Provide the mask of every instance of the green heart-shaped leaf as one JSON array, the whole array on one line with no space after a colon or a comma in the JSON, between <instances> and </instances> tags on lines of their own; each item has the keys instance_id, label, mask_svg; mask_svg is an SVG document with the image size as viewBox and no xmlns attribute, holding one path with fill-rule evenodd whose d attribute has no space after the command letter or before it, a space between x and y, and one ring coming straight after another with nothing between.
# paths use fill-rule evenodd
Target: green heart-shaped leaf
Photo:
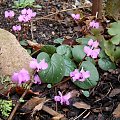
<instances>
[{"instance_id":1,"label":"green heart-shaped leaf","mask_svg":"<svg viewBox=\"0 0 120 120\"><path fill-rule=\"evenodd\" d=\"M51 58L51 60L48 54L43 52L41 53L37 56L37 60L39 61L44 58L45 58L46 62L48 63L48 67L47 69L40 72L39 73L41 80L46 83L50 83L54 84L60 82L64 76L65 72L64 60L62 56L56 53L53 54Z\"/></svg>"},{"instance_id":2,"label":"green heart-shaped leaf","mask_svg":"<svg viewBox=\"0 0 120 120\"><path fill-rule=\"evenodd\" d=\"M58 38L54 40L54 43L57 43L62 44L62 43L64 40L64 38Z\"/></svg>"},{"instance_id":3,"label":"green heart-shaped leaf","mask_svg":"<svg viewBox=\"0 0 120 120\"><path fill-rule=\"evenodd\" d=\"M89 38L77 38L76 41L77 42L83 45L87 45L89 40L91 39Z\"/></svg>"},{"instance_id":4,"label":"green heart-shaped leaf","mask_svg":"<svg viewBox=\"0 0 120 120\"><path fill-rule=\"evenodd\" d=\"M70 75L70 71L71 73L76 67L75 63L69 58L64 56L64 60L65 68L65 76L69 76Z\"/></svg>"},{"instance_id":5,"label":"green heart-shaped leaf","mask_svg":"<svg viewBox=\"0 0 120 120\"><path fill-rule=\"evenodd\" d=\"M84 46L82 45L75 45L72 49L72 54L74 58L74 60L78 62L83 61L81 60L85 57L86 53L85 55L83 48L84 50Z\"/></svg>"},{"instance_id":6,"label":"green heart-shaped leaf","mask_svg":"<svg viewBox=\"0 0 120 120\"><path fill-rule=\"evenodd\" d=\"M120 21L118 21L110 24L110 28L108 28L108 33L113 36L111 40L112 43L116 45L118 45L120 42Z\"/></svg>"},{"instance_id":7,"label":"green heart-shaped leaf","mask_svg":"<svg viewBox=\"0 0 120 120\"><path fill-rule=\"evenodd\" d=\"M56 52L57 50L57 53L63 56L65 56L71 58L72 56L71 47L67 45L62 45L58 47L57 46Z\"/></svg>"},{"instance_id":8,"label":"green heart-shaped leaf","mask_svg":"<svg viewBox=\"0 0 120 120\"><path fill-rule=\"evenodd\" d=\"M52 45L46 45L42 47L41 50L43 52L45 52L51 55L53 55L56 51L56 47L55 47Z\"/></svg>"},{"instance_id":9,"label":"green heart-shaped leaf","mask_svg":"<svg viewBox=\"0 0 120 120\"><path fill-rule=\"evenodd\" d=\"M111 62L109 59L105 58L101 59L99 59L98 62L99 67L102 69L106 71L110 69L115 69L116 67L115 63Z\"/></svg>"}]
</instances>

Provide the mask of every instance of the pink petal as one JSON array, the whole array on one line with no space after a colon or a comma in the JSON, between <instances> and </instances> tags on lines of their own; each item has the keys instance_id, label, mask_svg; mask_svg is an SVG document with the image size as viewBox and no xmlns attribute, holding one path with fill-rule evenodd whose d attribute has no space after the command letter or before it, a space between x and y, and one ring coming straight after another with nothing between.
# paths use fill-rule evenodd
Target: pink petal
<instances>
[{"instance_id":1,"label":"pink petal","mask_svg":"<svg viewBox=\"0 0 120 120\"><path fill-rule=\"evenodd\" d=\"M62 93L59 91L58 91L60 98L60 102L62 105L64 101Z\"/></svg>"},{"instance_id":2,"label":"pink petal","mask_svg":"<svg viewBox=\"0 0 120 120\"><path fill-rule=\"evenodd\" d=\"M87 71L83 73L84 78L89 78L90 77L90 73L91 72Z\"/></svg>"},{"instance_id":3,"label":"pink petal","mask_svg":"<svg viewBox=\"0 0 120 120\"><path fill-rule=\"evenodd\" d=\"M99 27L99 23L97 21L94 25L94 26L97 30Z\"/></svg>"},{"instance_id":4,"label":"pink petal","mask_svg":"<svg viewBox=\"0 0 120 120\"><path fill-rule=\"evenodd\" d=\"M32 15L32 17L35 17L36 16L36 12L33 12Z\"/></svg>"},{"instance_id":5,"label":"pink petal","mask_svg":"<svg viewBox=\"0 0 120 120\"><path fill-rule=\"evenodd\" d=\"M35 75L34 78L34 83L37 84L41 84L41 81L39 76L37 75Z\"/></svg>"},{"instance_id":6,"label":"pink petal","mask_svg":"<svg viewBox=\"0 0 120 120\"><path fill-rule=\"evenodd\" d=\"M33 11L30 9L28 9L27 12L28 15L32 15Z\"/></svg>"},{"instance_id":7,"label":"pink petal","mask_svg":"<svg viewBox=\"0 0 120 120\"><path fill-rule=\"evenodd\" d=\"M28 10L25 9L21 10L21 13L25 15L26 13L27 15L27 11Z\"/></svg>"},{"instance_id":8,"label":"pink petal","mask_svg":"<svg viewBox=\"0 0 120 120\"><path fill-rule=\"evenodd\" d=\"M69 100L71 97L71 93L70 92L68 93L67 94L63 96L63 100L65 100L63 102L67 105L69 105Z\"/></svg>"},{"instance_id":9,"label":"pink petal","mask_svg":"<svg viewBox=\"0 0 120 120\"><path fill-rule=\"evenodd\" d=\"M64 99L66 100L71 98L71 92L67 93L65 96L64 94Z\"/></svg>"},{"instance_id":10,"label":"pink petal","mask_svg":"<svg viewBox=\"0 0 120 120\"><path fill-rule=\"evenodd\" d=\"M17 27L18 32L19 31L21 30L21 26L19 24Z\"/></svg>"},{"instance_id":11,"label":"pink petal","mask_svg":"<svg viewBox=\"0 0 120 120\"><path fill-rule=\"evenodd\" d=\"M22 81L25 82L29 81L30 80L30 76L28 71L23 68L22 71L21 69L19 73L22 77Z\"/></svg>"},{"instance_id":12,"label":"pink petal","mask_svg":"<svg viewBox=\"0 0 120 120\"><path fill-rule=\"evenodd\" d=\"M25 21L24 20L23 15L20 15L18 18L19 22Z\"/></svg>"},{"instance_id":13,"label":"pink petal","mask_svg":"<svg viewBox=\"0 0 120 120\"><path fill-rule=\"evenodd\" d=\"M17 83L18 79L18 73L13 73L12 77L12 81Z\"/></svg>"},{"instance_id":14,"label":"pink petal","mask_svg":"<svg viewBox=\"0 0 120 120\"><path fill-rule=\"evenodd\" d=\"M12 17L13 17L15 13L13 12L15 11L9 11L9 16Z\"/></svg>"},{"instance_id":15,"label":"pink petal","mask_svg":"<svg viewBox=\"0 0 120 120\"><path fill-rule=\"evenodd\" d=\"M95 41L92 46L92 47L97 48L99 44L99 42Z\"/></svg>"},{"instance_id":16,"label":"pink petal","mask_svg":"<svg viewBox=\"0 0 120 120\"><path fill-rule=\"evenodd\" d=\"M48 64L44 61L46 60L44 59L40 61L39 66L40 66L42 70L44 70L48 68Z\"/></svg>"},{"instance_id":17,"label":"pink petal","mask_svg":"<svg viewBox=\"0 0 120 120\"><path fill-rule=\"evenodd\" d=\"M29 66L30 64L30 68L35 69L37 68L38 63L36 59L34 59L31 61L30 62Z\"/></svg>"},{"instance_id":18,"label":"pink petal","mask_svg":"<svg viewBox=\"0 0 120 120\"><path fill-rule=\"evenodd\" d=\"M59 96L55 96L54 99L56 102L59 101L61 101L61 97Z\"/></svg>"},{"instance_id":19,"label":"pink petal","mask_svg":"<svg viewBox=\"0 0 120 120\"><path fill-rule=\"evenodd\" d=\"M76 20L80 19L80 14L76 14L75 17Z\"/></svg>"},{"instance_id":20,"label":"pink petal","mask_svg":"<svg viewBox=\"0 0 120 120\"><path fill-rule=\"evenodd\" d=\"M86 46L84 48L84 52L88 55L86 56L90 56L92 52L92 48L91 50L90 47Z\"/></svg>"},{"instance_id":21,"label":"pink petal","mask_svg":"<svg viewBox=\"0 0 120 120\"><path fill-rule=\"evenodd\" d=\"M71 14L72 18L76 19L75 18L76 15L75 14Z\"/></svg>"},{"instance_id":22,"label":"pink petal","mask_svg":"<svg viewBox=\"0 0 120 120\"><path fill-rule=\"evenodd\" d=\"M74 75L80 72L78 71L80 70L76 69L72 72L70 72L70 77L76 76Z\"/></svg>"},{"instance_id":23,"label":"pink petal","mask_svg":"<svg viewBox=\"0 0 120 120\"><path fill-rule=\"evenodd\" d=\"M19 73L18 76L18 83L19 85L25 82L27 81L24 81L24 79L22 75L22 74Z\"/></svg>"},{"instance_id":24,"label":"pink petal","mask_svg":"<svg viewBox=\"0 0 120 120\"><path fill-rule=\"evenodd\" d=\"M92 21L91 21L89 25L91 26L89 27L93 27L95 22L94 20Z\"/></svg>"},{"instance_id":25,"label":"pink petal","mask_svg":"<svg viewBox=\"0 0 120 120\"><path fill-rule=\"evenodd\" d=\"M92 46L94 42L93 41L91 38L88 42L88 45L91 46Z\"/></svg>"},{"instance_id":26,"label":"pink petal","mask_svg":"<svg viewBox=\"0 0 120 120\"><path fill-rule=\"evenodd\" d=\"M94 49L91 54L92 59L93 58L97 58L98 54L99 56L100 49Z\"/></svg>"},{"instance_id":27,"label":"pink petal","mask_svg":"<svg viewBox=\"0 0 120 120\"><path fill-rule=\"evenodd\" d=\"M75 74L74 79L75 81L75 79L78 80L80 78L81 74L80 73L76 73L78 74Z\"/></svg>"},{"instance_id":28,"label":"pink petal","mask_svg":"<svg viewBox=\"0 0 120 120\"><path fill-rule=\"evenodd\" d=\"M12 28L15 32L17 30L16 27L17 26L13 26Z\"/></svg>"},{"instance_id":29,"label":"pink petal","mask_svg":"<svg viewBox=\"0 0 120 120\"><path fill-rule=\"evenodd\" d=\"M5 11L5 18L8 18L9 16L9 12L7 11Z\"/></svg>"}]
</instances>

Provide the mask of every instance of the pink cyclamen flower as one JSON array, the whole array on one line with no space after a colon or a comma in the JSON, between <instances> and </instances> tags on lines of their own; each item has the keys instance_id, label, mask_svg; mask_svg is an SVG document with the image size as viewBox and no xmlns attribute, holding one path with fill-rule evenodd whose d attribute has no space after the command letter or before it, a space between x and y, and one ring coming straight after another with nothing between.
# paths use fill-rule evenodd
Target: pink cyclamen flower
<instances>
[{"instance_id":1,"label":"pink cyclamen flower","mask_svg":"<svg viewBox=\"0 0 120 120\"><path fill-rule=\"evenodd\" d=\"M89 25L90 25L90 27L98 29L99 27L99 22L97 22L94 20L92 21L91 21Z\"/></svg>"},{"instance_id":2,"label":"pink cyclamen flower","mask_svg":"<svg viewBox=\"0 0 120 120\"><path fill-rule=\"evenodd\" d=\"M6 11L5 12L5 18L10 18L14 17L15 14L14 11L10 10Z\"/></svg>"},{"instance_id":3,"label":"pink cyclamen flower","mask_svg":"<svg viewBox=\"0 0 120 120\"><path fill-rule=\"evenodd\" d=\"M79 80L80 76L79 70L77 69L76 69L72 72L70 72L70 77L72 77L73 81L73 82L77 80Z\"/></svg>"},{"instance_id":4,"label":"pink cyclamen flower","mask_svg":"<svg viewBox=\"0 0 120 120\"><path fill-rule=\"evenodd\" d=\"M100 50L101 49L97 48L99 46L99 42L95 41L95 43L91 38L88 42L88 45L90 46L85 46L84 48L84 52L85 52L87 56L91 56L93 58L97 58L100 52Z\"/></svg>"},{"instance_id":5,"label":"pink cyclamen flower","mask_svg":"<svg viewBox=\"0 0 120 120\"><path fill-rule=\"evenodd\" d=\"M48 65L45 61L45 59L42 60L38 63L36 59L32 59L34 60L30 61L30 68L35 69L36 69L38 73L39 70L44 70L48 68Z\"/></svg>"},{"instance_id":6,"label":"pink cyclamen flower","mask_svg":"<svg viewBox=\"0 0 120 120\"><path fill-rule=\"evenodd\" d=\"M41 82L40 77L36 74L34 77L34 83L37 84L41 84Z\"/></svg>"},{"instance_id":7,"label":"pink cyclamen flower","mask_svg":"<svg viewBox=\"0 0 120 120\"><path fill-rule=\"evenodd\" d=\"M21 10L21 14L18 18L19 22L27 22L31 20L33 16L34 18L36 16L36 12L33 12L32 9L28 8L30 9L25 9Z\"/></svg>"},{"instance_id":8,"label":"pink cyclamen flower","mask_svg":"<svg viewBox=\"0 0 120 120\"><path fill-rule=\"evenodd\" d=\"M70 73L70 77L72 77L74 83L76 80L77 80L82 82L86 80L86 79L90 77L90 72L88 71L84 71L83 66L81 70L80 73L78 69L76 69L72 72Z\"/></svg>"},{"instance_id":9,"label":"pink cyclamen flower","mask_svg":"<svg viewBox=\"0 0 120 120\"><path fill-rule=\"evenodd\" d=\"M11 28L15 31L20 31L21 30L21 26L20 25L16 25Z\"/></svg>"},{"instance_id":10,"label":"pink cyclamen flower","mask_svg":"<svg viewBox=\"0 0 120 120\"><path fill-rule=\"evenodd\" d=\"M80 14L71 14L72 18L75 20L79 20L80 18Z\"/></svg>"},{"instance_id":11,"label":"pink cyclamen flower","mask_svg":"<svg viewBox=\"0 0 120 120\"><path fill-rule=\"evenodd\" d=\"M28 71L23 68L23 69L18 72L13 73L12 77L12 81L19 84L19 85L26 82L30 80L30 76Z\"/></svg>"},{"instance_id":12,"label":"pink cyclamen flower","mask_svg":"<svg viewBox=\"0 0 120 120\"><path fill-rule=\"evenodd\" d=\"M82 81L86 81L84 80L90 77L90 72L88 71L84 71L83 66L80 72L80 76L79 81L84 82Z\"/></svg>"},{"instance_id":13,"label":"pink cyclamen flower","mask_svg":"<svg viewBox=\"0 0 120 120\"><path fill-rule=\"evenodd\" d=\"M69 105L70 103L69 104L69 100L71 97L71 93L70 92L65 95L61 95L63 94L59 91L58 90L59 96L55 96L54 99L56 102L60 102L62 106L64 104Z\"/></svg>"}]
</instances>

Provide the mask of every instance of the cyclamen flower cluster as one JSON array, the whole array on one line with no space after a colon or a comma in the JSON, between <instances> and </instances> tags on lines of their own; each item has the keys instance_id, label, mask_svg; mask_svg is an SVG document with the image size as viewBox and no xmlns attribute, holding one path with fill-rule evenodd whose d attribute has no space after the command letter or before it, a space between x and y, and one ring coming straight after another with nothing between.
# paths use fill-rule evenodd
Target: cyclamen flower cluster
<instances>
[{"instance_id":1,"label":"cyclamen flower cluster","mask_svg":"<svg viewBox=\"0 0 120 120\"><path fill-rule=\"evenodd\" d=\"M6 11L5 12L5 18L10 18L14 17L15 14L14 11L10 10Z\"/></svg>"},{"instance_id":2,"label":"cyclamen flower cluster","mask_svg":"<svg viewBox=\"0 0 120 120\"><path fill-rule=\"evenodd\" d=\"M30 80L30 76L28 71L27 70L23 68L23 69L18 72L13 73L12 77L12 81L18 84L19 85L26 82ZM39 70L43 70L44 68L44 70L47 69L48 65L45 61L44 59L39 63L38 64L36 59L33 59L35 60L30 62L30 67L34 69L38 68L37 69L37 73ZM36 73L34 76L34 83L37 84L41 84L41 81L38 75ZM37 66L36 65L39 65L39 67ZM35 64L35 65L33 64L34 62Z\"/></svg>"},{"instance_id":3,"label":"cyclamen flower cluster","mask_svg":"<svg viewBox=\"0 0 120 120\"><path fill-rule=\"evenodd\" d=\"M85 52L87 56L91 56L93 58L97 58L100 52L100 49L98 48L99 44L100 43L96 41L94 42L91 38L88 42L88 45L90 46L85 46L84 48L84 52Z\"/></svg>"},{"instance_id":4,"label":"cyclamen flower cluster","mask_svg":"<svg viewBox=\"0 0 120 120\"><path fill-rule=\"evenodd\" d=\"M30 68L35 69L36 69L37 73L39 70L44 70L48 68L48 65L45 61L45 59L41 60L41 62L39 64L36 59L33 59L30 63Z\"/></svg>"},{"instance_id":5,"label":"cyclamen flower cluster","mask_svg":"<svg viewBox=\"0 0 120 120\"><path fill-rule=\"evenodd\" d=\"M59 91L58 90L59 96L55 96L54 99L56 102L60 102L62 106L64 104L69 105L69 100L71 97L71 93L70 92L65 95L61 95L63 94Z\"/></svg>"},{"instance_id":6,"label":"cyclamen flower cluster","mask_svg":"<svg viewBox=\"0 0 120 120\"><path fill-rule=\"evenodd\" d=\"M79 20L80 18L80 14L71 14L72 18L75 20Z\"/></svg>"},{"instance_id":7,"label":"cyclamen flower cluster","mask_svg":"<svg viewBox=\"0 0 120 120\"><path fill-rule=\"evenodd\" d=\"M90 25L90 27L98 29L100 25L99 26L99 22L97 22L94 20L92 21L91 21L89 25Z\"/></svg>"},{"instance_id":8,"label":"cyclamen flower cluster","mask_svg":"<svg viewBox=\"0 0 120 120\"><path fill-rule=\"evenodd\" d=\"M36 16L36 12L33 12L32 9L28 8L30 9L25 9L21 10L21 14L18 18L19 22L27 22L31 20L33 16L34 18Z\"/></svg>"},{"instance_id":9,"label":"cyclamen flower cluster","mask_svg":"<svg viewBox=\"0 0 120 120\"><path fill-rule=\"evenodd\" d=\"M16 31L20 31L21 29L21 25L16 25L11 28L16 32Z\"/></svg>"},{"instance_id":10,"label":"cyclamen flower cluster","mask_svg":"<svg viewBox=\"0 0 120 120\"><path fill-rule=\"evenodd\" d=\"M23 69L18 72L15 72L12 77L12 81L19 84L24 83L30 80L30 76L28 71L23 68Z\"/></svg>"},{"instance_id":11,"label":"cyclamen flower cluster","mask_svg":"<svg viewBox=\"0 0 120 120\"><path fill-rule=\"evenodd\" d=\"M76 80L83 82L88 78L90 77L90 72L88 71L84 71L83 66L80 72L78 69L75 69L72 73L71 71L70 76L73 80L74 83Z\"/></svg>"}]
</instances>

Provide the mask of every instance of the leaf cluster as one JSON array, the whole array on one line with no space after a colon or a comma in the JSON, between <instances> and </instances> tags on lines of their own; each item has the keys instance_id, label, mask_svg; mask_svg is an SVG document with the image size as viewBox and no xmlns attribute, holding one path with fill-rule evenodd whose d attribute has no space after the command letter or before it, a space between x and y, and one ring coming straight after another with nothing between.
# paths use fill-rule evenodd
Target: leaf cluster
<instances>
[{"instance_id":1,"label":"leaf cluster","mask_svg":"<svg viewBox=\"0 0 120 120\"><path fill-rule=\"evenodd\" d=\"M2 114L3 115L1 116L8 117L12 109L12 101L4 100L0 99L0 110Z\"/></svg>"}]
</instances>

